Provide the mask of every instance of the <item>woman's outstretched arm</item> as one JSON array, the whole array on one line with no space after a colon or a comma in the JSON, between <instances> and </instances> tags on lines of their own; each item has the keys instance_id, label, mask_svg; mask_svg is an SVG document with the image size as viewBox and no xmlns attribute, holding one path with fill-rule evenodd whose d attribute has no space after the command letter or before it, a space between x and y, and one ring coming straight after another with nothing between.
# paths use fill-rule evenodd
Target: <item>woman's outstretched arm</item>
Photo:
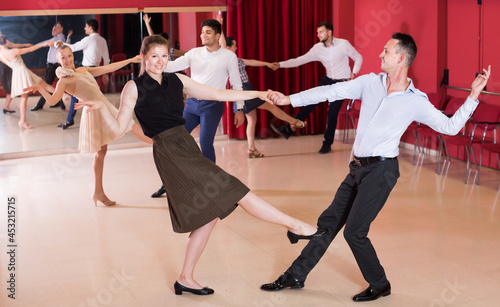
<instances>
[{"instance_id":1,"label":"woman's outstretched arm","mask_svg":"<svg viewBox=\"0 0 500 307\"><path fill-rule=\"evenodd\" d=\"M272 103L267 97L268 93L269 92L257 91L225 90L221 90L215 89L205 85L201 84L182 74L176 74L182 82L184 86L184 93L195 98L207 100L226 101L249 100L249 99L258 98L267 102Z\"/></svg>"},{"instance_id":2,"label":"woman's outstretched arm","mask_svg":"<svg viewBox=\"0 0 500 307\"><path fill-rule=\"evenodd\" d=\"M50 105L54 105L58 103L61 99L65 91L69 90L72 94L74 90L74 83L72 86L68 83L67 79L61 79L57 84L55 89L51 95L42 84L35 84L30 87L23 89L23 91L33 91L33 93L40 92L42 95ZM50 89L53 89L52 86L48 85L45 82L45 86Z\"/></svg>"},{"instance_id":3,"label":"woman's outstretched arm","mask_svg":"<svg viewBox=\"0 0 500 307\"><path fill-rule=\"evenodd\" d=\"M139 55L136 56L122 61L121 61L109 64L109 65L94 67L88 67L87 70L91 74L96 77L99 76L116 71L130 63L140 63L141 59Z\"/></svg>"}]
</instances>

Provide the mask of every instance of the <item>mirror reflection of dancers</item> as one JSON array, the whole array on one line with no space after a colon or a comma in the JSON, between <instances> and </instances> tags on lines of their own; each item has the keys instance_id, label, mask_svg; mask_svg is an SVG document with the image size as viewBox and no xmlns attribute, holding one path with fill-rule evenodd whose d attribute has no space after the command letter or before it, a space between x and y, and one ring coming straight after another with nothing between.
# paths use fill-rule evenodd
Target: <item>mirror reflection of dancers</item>
<instances>
[{"instance_id":1,"label":"mirror reflection of dancers","mask_svg":"<svg viewBox=\"0 0 500 307\"><path fill-rule=\"evenodd\" d=\"M103 106L103 102L96 100L78 103L77 107L91 107L87 112L98 113L114 135L121 135L126 130L134 112L145 134L154 140L153 153L156 166L166 190L173 230L179 233L190 232L186 247L182 270L174 285L175 294L180 295L185 292L201 295L208 295L214 293L213 289L201 286L193 277L195 267L218 220L226 217L239 205L250 214L261 220L284 226L289 230L287 234L290 241L295 244L298 239L315 239L323 236L326 232L285 214L254 194L236 178L228 174L211 161L203 156L199 147L184 126L185 120L182 115L184 107L183 93L201 99L217 101L230 101L251 99L257 97L267 101L267 92L219 90L203 85L182 74L164 73L169 57L168 43L162 36L154 35L145 38L141 48L142 63L140 76L128 82L123 89L119 111L116 116Z\"/></svg>"},{"instance_id":2,"label":"mirror reflection of dancers","mask_svg":"<svg viewBox=\"0 0 500 307\"><path fill-rule=\"evenodd\" d=\"M65 92L76 97L81 101L85 102L90 100L102 102L109 110L110 114L116 114L118 111L107 99L101 91L94 77L100 76L117 70L130 63L137 63L141 61L139 56L104 66L96 67L82 67L75 69L73 53L69 46L64 45L57 47L57 60L61 67L57 68L56 73L59 79L53 96L38 85L31 86L25 90L39 91L51 105L57 104ZM139 127L131 118L122 134L115 137L102 120L99 112L84 112L80 121L79 148L82 154L95 153L93 166L94 170L95 184L93 199L95 206L98 200L106 206L114 205L116 202L109 199L104 192L103 183L103 171L104 161L107 151L107 145L113 140L130 131L141 140L148 143L152 143L151 139L147 138Z\"/></svg>"},{"instance_id":3,"label":"mirror reflection of dancers","mask_svg":"<svg viewBox=\"0 0 500 307\"><path fill-rule=\"evenodd\" d=\"M29 53L39 49L40 48L49 46L48 43L35 45L33 46L22 48L8 48L8 41L5 36L0 35L0 61L12 69L12 73L11 90L10 94L12 98L19 96L21 96L20 109L20 118L18 125L23 128L32 129L33 127L28 124L26 120L26 112L28 96L28 92L23 90L25 88L37 84L41 85L48 91L53 92L54 88L46 83L39 77L29 70L25 65L21 57L21 55ZM4 113L14 113L9 111L6 112L4 107Z\"/></svg>"}]
</instances>

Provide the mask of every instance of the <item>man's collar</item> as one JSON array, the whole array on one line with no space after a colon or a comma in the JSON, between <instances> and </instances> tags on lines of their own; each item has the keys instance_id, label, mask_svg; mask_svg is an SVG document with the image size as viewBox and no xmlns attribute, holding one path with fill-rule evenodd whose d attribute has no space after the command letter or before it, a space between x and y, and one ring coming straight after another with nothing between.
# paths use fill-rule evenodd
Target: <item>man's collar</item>
<instances>
[{"instance_id":1,"label":"man's collar","mask_svg":"<svg viewBox=\"0 0 500 307\"><path fill-rule=\"evenodd\" d=\"M409 84L405 91L403 92L409 91L413 91L411 92L415 93L417 89L415 87L413 82L411 78L407 77L407 82L408 80ZM381 80L385 87L386 89L387 87L387 81L388 73L386 72L381 72L380 74Z\"/></svg>"},{"instance_id":2,"label":"man's collar","mask_svg":"<svg viewBox=\"0 0 500 307\"><path fill-rule=\"evenodd\" d=\"M332 36L332 41L330 46L327 46L326 43L323 43L324 47L327 48L335 46L334 45L335 37Z\"/></svg>"},{"instance_id":3,"label":"man's collar","mask_svg":"<svg viewBox=\"0 0 500 307\"><path fill-rule=\"evenodd\" d=\"M222 48L223 50L222 46L218 45L219 47L220 48L214 51L209 51L207 47L205 45L204 47L205 51L210 54L219 52Z\"/></svg>"}]
</instances>

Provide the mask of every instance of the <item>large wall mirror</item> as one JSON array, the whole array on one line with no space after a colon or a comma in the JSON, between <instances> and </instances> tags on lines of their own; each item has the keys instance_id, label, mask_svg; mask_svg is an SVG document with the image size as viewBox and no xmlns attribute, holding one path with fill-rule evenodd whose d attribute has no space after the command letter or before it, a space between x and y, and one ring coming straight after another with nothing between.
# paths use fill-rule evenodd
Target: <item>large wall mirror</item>
<instances>
[{"instance_id":1,"label":"large wall mirror","mask_svg":"<svg viewBox=\"0 0 500 307\"><path fill-rule=\"evenodd\" d=\"M135 11L115 12L106 14L99 12L80 12L76 14L38 15L32 13L28 16L6 16L0 17L0 32L10 41L14 43L28 43L35 44L52 38L52 29L55 24L60 21L64 24L64 35L68 36L68 31L72 30L71 43L79 42L86 35L84 29L86 19L94 18L99 21L101 34L107 41L111 59L114 55L122 53L129 57L138 54L142 37L147 36L147 31L143 21L144 12ZM29 156L74 152L78 152L79 126L81 109L77 111L73 126L63 129L56 126L66 121L70 105L69 96L65 98L65 111L59 107L51 108L47 102L42 110L30 111L38 102L40 95L36 94L29 97L26 113L26 119L33 129L22 129L18 127L20 96L13 99L10 108L16 112L12 114L0 114L0 159L5 159ZM192 44L185 44L179 37L179 17L182 21L191 20L193 24L190 28L197 32L199 19L184 16L197 13L197 9L191 9L187 12L164 9L156 9L144 10L151 18L151 27L155 33L166 32L170 34L170 43L175 49L188 50L193 48ZM35 51L21 56L27 67L43 79L46 71L48 48L42 48ZM101 89L111 103L118 107L121 89L128 77L117 77L114 81L110 75L110 81L106 86L98 79ZM130 134L126 135L110 144L110 149L115 148L147 146ZM80 65L84 54L80 51L75 53L75 63ZM6 100L4 93L0 86L0 106L4 107ZM218 12L203 7L200 11L204 14L215 14ZM139 66L132 68L137 75ZM215 10L221 10L218 6Z\"/></svg>"}]
</instances>

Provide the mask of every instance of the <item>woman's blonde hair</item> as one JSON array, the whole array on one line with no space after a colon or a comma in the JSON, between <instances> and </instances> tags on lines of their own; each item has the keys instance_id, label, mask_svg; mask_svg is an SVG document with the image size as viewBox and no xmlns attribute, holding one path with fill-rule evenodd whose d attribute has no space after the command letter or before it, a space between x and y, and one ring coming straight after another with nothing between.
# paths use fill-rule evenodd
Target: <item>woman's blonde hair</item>
<instances>
[{"instance_id":1,"label":"woman's blonde hair","mask_svg":"<svg viewBox=\"0 0 500 307\"><path fill-rule=\"evenodd\" d=\"M56 46L57 48L56 47L56 52L58 52L64 49L69 48L71 51L71 49L68 45L62 44L58 45L60 46Z\"/></svg>"},{"instance_id":2,"label":"woman's blonde hair","mask_svg":"<svg viewBox=\"0 0 500 307\"><path fill-rule=\"evenodd\" d=\"M152 35L145 38L144 37L140 51L144 56L156 45L166 46L168 50L168 41L163 37L159 35ZM145 62L144 57L143 57L141 61L141 66L139 76L143 74L145 71Z\"/></svg>"}]
</instances>

